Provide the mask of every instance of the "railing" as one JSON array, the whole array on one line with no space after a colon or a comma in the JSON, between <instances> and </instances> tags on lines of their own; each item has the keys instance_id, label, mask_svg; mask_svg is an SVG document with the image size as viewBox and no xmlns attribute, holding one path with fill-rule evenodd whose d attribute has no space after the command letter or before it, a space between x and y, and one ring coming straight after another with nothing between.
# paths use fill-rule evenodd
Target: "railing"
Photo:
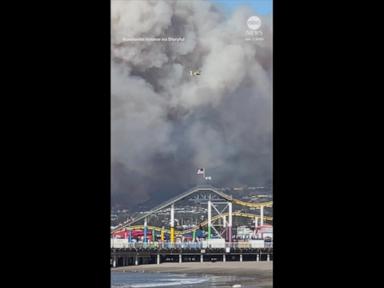
<instances>
[{"instance_id":1,"label":"railing","mask_svg":"<svg viewBox=\"0 0 384 288\"><path fill-rule=\"evenodd\" d=\"M133 242L129 243L126 239L111 239L111 248L123 248L146 249L193 249L216 248L273 248L273 242L266 241L260 240L255 240L240 242L236 242L216 243L207 241L199 242L182 242L178 243L164 242L152 242L148 243L138 242Z\"/></svg>"},{"instance_id":2,"label":"railing","mask_svg":"<svg viewBox=\"0 0 384 288\"><path fill-rule=\"evenodd\" d=\"M157 249L162 248L167 249L171 249L175 248L180 249L198 249L203 247L201 242L184 242L178 243L162 242L164 243L158 242L145 243L139 242L140 243L134 242L128 243L127 241L121 242L117 242L112 240L111 243L111 248L125 248L146 249Z\"/></svg>"}]
</instances>

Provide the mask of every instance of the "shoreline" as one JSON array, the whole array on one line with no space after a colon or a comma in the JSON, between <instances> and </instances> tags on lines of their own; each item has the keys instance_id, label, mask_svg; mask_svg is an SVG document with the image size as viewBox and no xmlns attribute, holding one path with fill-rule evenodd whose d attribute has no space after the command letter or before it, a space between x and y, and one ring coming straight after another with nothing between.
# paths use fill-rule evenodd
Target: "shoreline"
<instances>
[{"instance_id":1,"label":"shoreline","mask_svg":"<svg viewBox=\"0 0 384 288\"><path fill-rule=\"evenodd\" d=\"M146 264L144 265L119 267L115 268L111 268L111 272L142 272L169 273L198 274L202 274L220 276L226 275L227 276L251 276L259 279L263 279L272 284L272 279L273 261L269 262L207 262L201 263L197 262L179 263Z\"/></svg>"},{"instance_id":2,"label":"shoreline","mask_svg":"<svg viewBox=\"0 0 384 288\"><path fill-rule=\"evenodd\" d=\"M203 275L215 277L218 285L213 287L231 287L236 284L244 285L247 287L256 287L273 288L273 261L270 262L206 262L202 263L196 262L174 263L151 264L147 264L135 266L130 266L111 268L111 272L122 273L126 272L141 273L159 273L182 274L201 277Z\"/></svg>"}]
</instances>

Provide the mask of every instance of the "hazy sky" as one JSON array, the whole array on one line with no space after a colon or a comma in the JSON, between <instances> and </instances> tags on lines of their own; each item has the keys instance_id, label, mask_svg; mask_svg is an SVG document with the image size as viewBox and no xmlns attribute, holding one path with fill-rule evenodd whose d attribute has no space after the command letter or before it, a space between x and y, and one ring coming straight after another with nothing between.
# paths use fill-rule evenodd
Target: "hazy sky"
<instances>
[{"instance_id":1,"label":"hazy sky","mask_svg":"<svg viewBox=\"0 0 384 288\"><path fill-rule=\"evenodd\" d=\"M197 168L205 168L208 176L212 176L212 184L219 187L240 185L263 186L272 182L272 34L270 8L271 1L222 1L226 8L219 8L210 1L194 1L112 0L111 63L111 129L112 205L137 209L141 204L152 205L185 191L200 182L202 177L196 175ZM245 38L247 30L247 18L257 14L262 20L263 41L246 42ZM183 42L160 42L150 41L132 42L125 39L181 37ZM197 77L191 77L189 70L200 69L203 73ZM243 6L239 4L253 3L252 7Z\"/></svg>"}]
</instances>

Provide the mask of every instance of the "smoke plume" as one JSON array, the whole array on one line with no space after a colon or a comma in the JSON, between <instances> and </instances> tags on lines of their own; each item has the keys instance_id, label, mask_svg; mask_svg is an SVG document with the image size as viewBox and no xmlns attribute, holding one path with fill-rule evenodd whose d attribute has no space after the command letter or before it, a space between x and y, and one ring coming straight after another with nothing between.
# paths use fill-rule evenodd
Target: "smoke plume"
<instances>
[{"instance_id":1,"label":"smoke plume","mask_svg":"<svg viewBox=\"0 0 384 288\"><path fill-rule=\"evenodd\" d=\"M247 19L256 13L243 6L229 16L209 1L168 1L134 0L112 1L111 48L111 115L112 205L135 208L144 203L155 204L198 184L197 168L205 168L208 176L212 176L212 184L219 187L238 185L264 185L271 182L272 176L272 30L270 17L261 17L264 41L246 41ZM157 38L184 38L184 41L127 41L128 38ZM201 76L191 76L189 70L201 69Z\"/></svg>"}]
</instances>

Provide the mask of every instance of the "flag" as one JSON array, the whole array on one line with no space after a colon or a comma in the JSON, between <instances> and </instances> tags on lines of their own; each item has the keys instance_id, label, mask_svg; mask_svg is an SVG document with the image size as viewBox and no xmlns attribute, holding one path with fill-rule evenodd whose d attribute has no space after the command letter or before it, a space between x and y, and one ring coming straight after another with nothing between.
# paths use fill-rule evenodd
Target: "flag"
<instances>
[{"instance_id":1,"label":"flag","mask_svg":"<svg viewBox=\"0 0 384 288\"><path fill-rule=\"evenodd\" d=\"M201 169L198 169L197 174L200 175L198 174L203 174L203 176L205 172L204 168L199 168Z\"/></svg>"}]
</instances>

